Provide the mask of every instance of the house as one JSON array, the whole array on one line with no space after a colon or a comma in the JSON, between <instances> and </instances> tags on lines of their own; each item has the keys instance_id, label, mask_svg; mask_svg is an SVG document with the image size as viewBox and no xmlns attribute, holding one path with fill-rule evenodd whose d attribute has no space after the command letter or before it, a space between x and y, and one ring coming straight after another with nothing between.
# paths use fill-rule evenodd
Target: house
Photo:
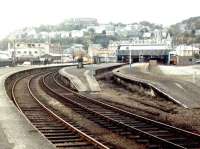
<instances>
[{"instance_id":1,"label":"house","mask_svg":"<svg viewBox=\"0 0 200 149\"><path fill-rule=\"evenodd\" d=\"M12 61L10 53L7 51L0 50L0 67L5 66L6 66L10 65Z\"/></svg>"},{"instance_id":2,"label":"house","mask_svg":"<svg viewBox=\"0 0 200 149\"><path fill-rule=\"evenodd\" d=\"M37 49L41 51L40 53L42 54L45 53L43 54L48 54L49 52L50 45L47 43L29 43L17 42L16 44L15 42L15 47L13 47L17 50L24 49L30 49L28 48L33 49Z\"/></svg>"},{"instance_id":3,"label":"house","mask_svg":"<svg viewBox=\"0 0 200 149\"><path fill-rule=\"evenodd\" d=\"M9 52L8 51L0 50L0 62L3 61L10 60L11 58L11 56Z\"/></svg>"},{"instance_id":4,"label":"house","mask_svg":"<svg viewBox=\"0 0 200 149\"><path fill-rule=\"evenodd\" d=\"M84 33L83 31L77 30L72 30L70 33L72 38L78 38L83 37Z\"/></svg>"},{"instance_id":5,"label":"house","mask_svg":"<svg viewBox=\"0 0 200 149\"><path fill-rule=\"evenodd\" d=\"M10 54L11 56L12 54L12 58L17 58L15 59L19 62L30 61L39 60L39 59L42 55L49 54L49 44L45 43L28 43L19 42L15 43L15 44L13 48L10 48L10 45L8 50Z\"/></svg>"},{"instance_id":6,"label":"house","mask_svg":"<svg viewBox=\"0 0 200 149\"><path fill-rule=\"evenodd\" d=\"M117 46L113 45L109 45L108 48L104 48L99 44L91 44L88 49L88 55L92 58L93 58L95 63L110 62L116 62L117 60L116 52L117 50Z\"/></svg>"},{"instance_id":7,"label":"house","mask_svg":"<svg viewBox=\"0 0 200 149\"><path fill-rule=\"evenodd\" d=\"M148 32L147 32L143 34L143 38L146 39L150 39L152 37L152 33Z\"/></svg>"},{"instance_id":8,"label":"house","mask_svg":"<svg viewBox=\"0 0 200 149\"><path fill-rule=\"evenodd\" d=\"M200 36L200 29L196 29L198 30L195 30L195 36Z\"/></svg>"},{"instance_id":9,"label":"house","mask_svg":"<svg viewBox=\"0 0 200 149\"><path fill-rule=\"evenodd\" d=\"M96 18L71 18L66 20L65 19L65 24L68 25L74 24L77 25L91 26L92 25L98 25L98 22Z\"/></svg>"},{"instance_id":10,"label":"house","mask_svg":"<svg viewBox=\"0 0 200 149\"><path fill-rule=\"evenodd\" d=\"M180 45L178 46L174 49L174 50L169 53L169 63L173 64L182 65L188 65L194 63L195 60L194 55L196 54L200 54L200 49L193 46Z\"/></svg>"}]
</instances>

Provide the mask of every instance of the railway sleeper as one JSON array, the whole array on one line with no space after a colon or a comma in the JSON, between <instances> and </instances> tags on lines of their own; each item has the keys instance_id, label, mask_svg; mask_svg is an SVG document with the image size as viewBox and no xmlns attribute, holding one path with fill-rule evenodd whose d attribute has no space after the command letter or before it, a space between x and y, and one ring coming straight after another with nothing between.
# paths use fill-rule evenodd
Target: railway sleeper
<instances>
[{"instance_id":1,"label":"railway sleeper","mask_svg":"<svg viewBox=\"0 0 200 149\"><path fill-rule=\"evenodd\" d=\"M148 144L147 148L148 146L148 149L160 149L162 147L160 145L156 144Z\"/></svg>"},{"instance_id":2,"label":"railway sleeper","mask_svg":"<svg viewBox=\"0 0 200 149\"><path fill-rule=\"evenodd\" d=\"M56 144L56 147L80 147L93 146L92 144L85 142L78 142L74 143L68 142L63 142L65 143Z\"/></svg>"},{"instance_id":3,"label":"railway sleeper","mask_svg":"<svg viewBox=\"0 0 200 149\"><path fill-rule=\"evenodd\" d=\"M43 133L64 133L69 134L73 132L65 129L63 130L59 130L57 129L58 130L53 129L47 129L43 130L39 130Z\"/></svg>"},{"instance_id":4,"label":"railway sleeper","mask_svg":"<svg viewBox=\"0 0 200 149\"><path fill-rule=\"evenodd\" d=\"M167 138L165 139L171 142L178 143L184 142L188 142L186 138L182 137L171 137L173 138L169 137L171 138Z\"/></svg>"},{"instance_id":5,"label":"railway sleeper","mask_svg":"<svg viewBox=\"0 0 200 149\"><path fill-rule=\"evenodd\" d=\"M60 133L45 133L43 134L47 137L51 137L55 136L53 137L60 136L64 136L74 138L78 138L79 136L74 134Z\"/></svg>"},{"instance_id":6,"label":"railway sleeper","mask_svg":"<svg viewBox=\"0 0 200 149\"><path fill-rule=\"evenodd\" d=\"M124 120L123 119L124 122L123 123L127 125L135 127L133 126L146 126L147 124L143 122L138 121L140 122L133 122L129 120L130 121Z\"/></svg>"},{"instance_id":7,"label":"railway sleeper","mask_svg":"<svg viewBox=\"0 0 200 149\"><path fill-rule=\"evenodd\" d=\"M56 121L52 119L51 120L49 119L43 120L45 119L31 119L27 118L34 124L39 122L43 123L47 123L54 122Z\"/></svg>"},{"instance_id":8,"label":"railway sleeper","mask_svg":"<svg viewBox=\"0 0 200 149\"><path fill-rule=\"evenodd\" d=\"M143 125L137 124L139 125L134 125L130 127L139 128L148 128L157 129L155 130L160 129L156 127L151 125L145 125L141 124Z\"/></svg>"},{"instance_id":9,"label":"railway sleeper","mask_svg":"<svg viewBox=\"0 0 200 149\"><path fill-rule=\"evenodd\" d=\"M47 122L52 121L52 122L55 121L54 119L47 117L46 118L42 117L29 117L28 115L28 119L29 119L33 121L43 121L44 122L49 121Z\"/></svg>"},{"instance_id":10,"label":"railway sleeper","mask_svg":"<svg viewBox=\"0 0 200 149\"><path fill-rule=\"evenodd\" d=\"M159 130L159 128L155 128L154 126L154 128L150 127L141 127L140 129L144 131L148 131L146 132L154 130ZM138 128L137 126L136 128Z\"/></svg>"},{"instance_id":11,"label":"railway sleeper","mask_svg":"<svg viewBox=\"0 0 200 149\"><path fill-rule=\"evenodd\" d=\"M81 139L69 139L67 138L63 139L59 139L55 138L57 139L48 139L54 144L59 143L72 142L76 142L74 143L79 142L85 142Z\"/></svg>"},{"instance_id":12,"label":"railway sleeper","mask_svg":"<svg viewBox=\"0 0 200 149\"><path fill-rule=\"evenodd\" d=\"M141 138L140 138L136 139L137 144L138 143L145 144L149 144L149 140L147 139Z\"/></svg>"},{"instance_id":13,"label":"railway sleeper","mask_svg":"<svg viewBox=\"0 0 200 149\"><path fill-rule=\"evenodd\" d=\"M39 128L50 127L55 127L53 128L59 127L57 128L65 127L63 125L54 123L47 123L49 124L38 122L40 123L34 123L35 126Z\"/></svg>"},{"instance_id":14,"label":"railway sleeper","mask_svg":"<svg viewBox=\"0 0 200 149\"><path fill-rule=\"evenodd\" d=\"M172 134L168 131L166 130L154 130L147 132L151 134L158 136L156 135L163 134L170 134L168 133Z\"/></svg>"},{"instance_id":15,"label":"railway sleeper","mask_svg":"<svg viewBox=\"0 0 200 149\"><path fill-rule=\"evenodd\" d=\"M178 144L187 148L194 149L199 149L200 144L196 142L188 142L188 141L185 143L180 143Z\"/></svg>"},{"instance_id":16,"label":"railway sleeper","mask_svg":"<svg viewBox=\"0 0 200 149\"><path fill-rule=\"evenodd\" d=\"M37 126L37 128L42 131L42 130L46 131L44 130L50 130L48 129L55 130L66 130L66 128L64 127L57 127L51 126L53 127L42 127L38 128Z\"/></svg>"}]
</instances>

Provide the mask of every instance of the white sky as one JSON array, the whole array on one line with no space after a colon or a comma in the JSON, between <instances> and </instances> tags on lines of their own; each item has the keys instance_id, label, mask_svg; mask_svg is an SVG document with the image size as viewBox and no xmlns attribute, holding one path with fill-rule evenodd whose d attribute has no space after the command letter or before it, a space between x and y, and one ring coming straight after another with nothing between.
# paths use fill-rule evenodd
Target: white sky
<instances>
[{"instance_id":1,"label":"white sky","mask_svg":"<svg viewBox=\"0 0 200 149\"><path fill-rule=\"evenodd\" d=\"M28 26L34 26L42 24L56 24L62 22L64 19L72 17L93 17L97 18L100 23L117 22L129 23L133 22L137 22L145 20L156 23L165 25L170 25L188 18L196 16L200 16L200 0L0 0L0 37L1 37L16 29L22 28Z\"/></svg>"}]
</instances>

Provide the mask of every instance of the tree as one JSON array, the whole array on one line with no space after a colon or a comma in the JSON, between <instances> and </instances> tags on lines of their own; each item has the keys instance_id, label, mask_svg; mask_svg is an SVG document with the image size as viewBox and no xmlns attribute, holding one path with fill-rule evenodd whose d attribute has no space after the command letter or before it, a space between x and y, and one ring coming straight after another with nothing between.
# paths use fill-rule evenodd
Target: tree
<instances>
[{"instance_id":1,"label":"tree","mask_svg":"<svg viewBox=\"0 0 200 149\"><path fill-rule=\"evenodd\" d=\"M103 35L106 35L106 31L104 29L102 32Z\"/></svg>"},{"instance_id":2,"label":"tree","mask_svg":"<svg viewBox=\"0 0 200 149\"><path fill-rule=\"evenodd\" d=\"M194 58L199 59L200 58L200 54L195 53L194 56Z\"/></svg>"},{"instance_id":3,"label":"tree","mask_svg":"<svg viewBox=\"0 0 200 149\"><path fill-rule=\"evenodd\" d=\"M10 42L12 42L7 39L2 39L0 42L0 49L4 50L8 49L8 43Z\"/></svg>"}]
</instances>

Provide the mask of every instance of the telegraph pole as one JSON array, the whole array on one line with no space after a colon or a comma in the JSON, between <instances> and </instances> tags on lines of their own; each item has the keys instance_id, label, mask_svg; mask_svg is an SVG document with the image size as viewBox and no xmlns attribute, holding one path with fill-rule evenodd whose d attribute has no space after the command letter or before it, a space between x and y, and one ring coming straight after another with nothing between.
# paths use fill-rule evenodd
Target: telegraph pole
<instances>
[{"instance_id":1,"label":"telegraph pole","mask_svg":"<svg viewBox=\"0 0 200 149\"><path fill-rule=\"evenodd\" d=\"M129 46L129 68L131 72L131 66L132 60L131 55L132 57L131 48Z\"/></svg>"},{"instance_id":2,"label":"telegraph pole","mask_svg":"<svg viewBox=\"0 0 200 149\"><path fill-rule=\"evenodd\" d=\"M63 63L63 54L61 46L61 32L59 35L59 48L61 59L61 63Z\"/></svg>"},{"instance_id":3,"label":"telegraph pole","mask_svg":"<svg viewBox=\"0 0 200 149\"><path fill-rule=\"evenodd\" d=\"M15 38L13 41L13 64L15 67L16 63L16 55L15 42Z\"/></svg>"}]
</instances>

